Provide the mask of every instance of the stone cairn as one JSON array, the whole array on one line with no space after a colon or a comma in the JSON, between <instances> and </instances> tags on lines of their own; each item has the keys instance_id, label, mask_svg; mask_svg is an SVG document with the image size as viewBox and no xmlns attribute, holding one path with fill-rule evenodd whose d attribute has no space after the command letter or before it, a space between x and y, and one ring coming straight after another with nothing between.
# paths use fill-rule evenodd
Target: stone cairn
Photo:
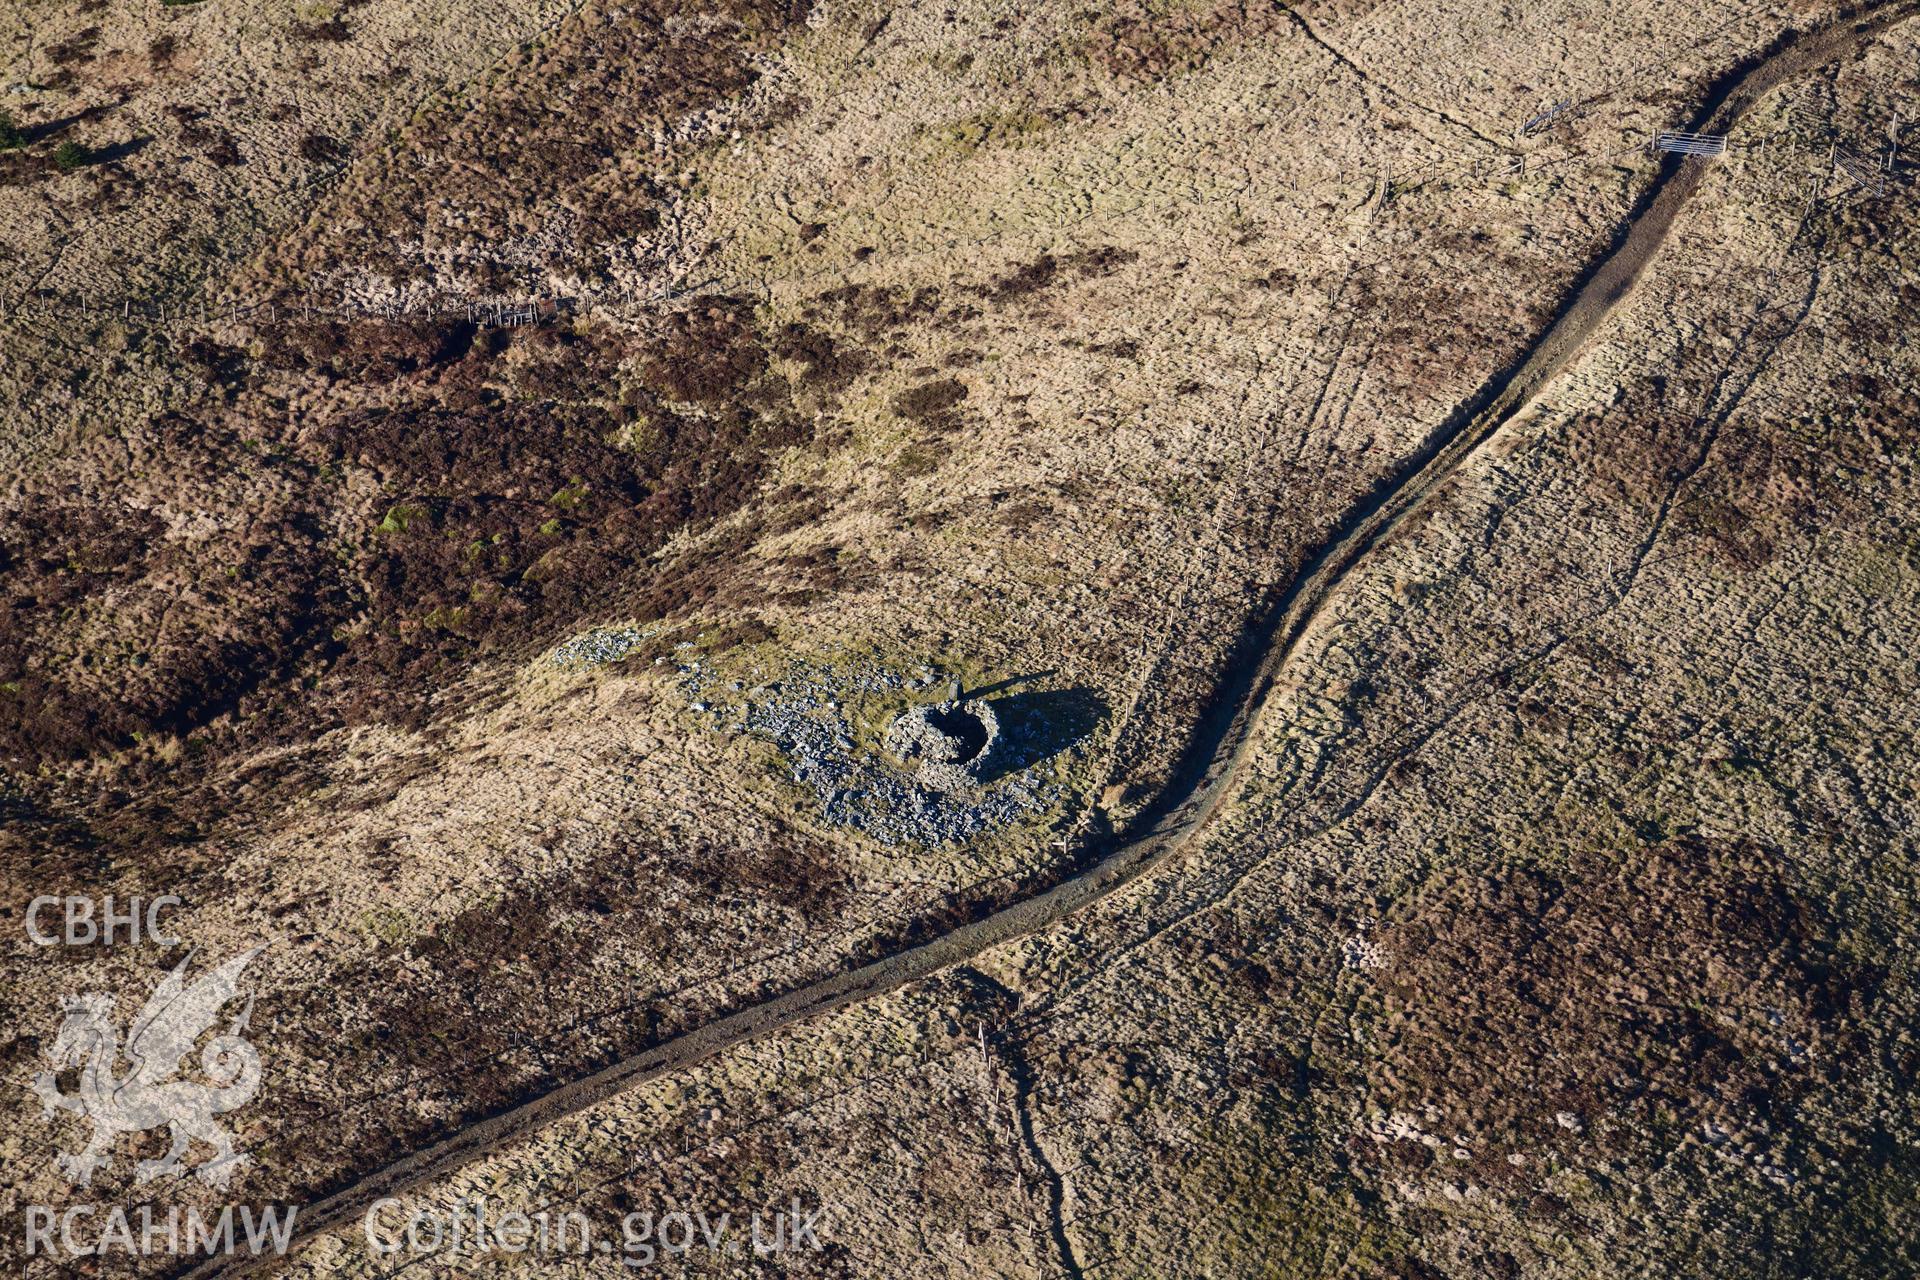
<instances>
[{"instance_id":1,"label":"stone cairn","mask_svg":"<svg viewBox=\"0 0 1920 1280\"><path fill-rule=\"evenodd\" d=\"M956 680L949 699L938 704L913 707L901 714L888 729L885 742L888 752L905 767L916 770L918 781L930 790L944 792L975 787L982 781L999 732L997 717L988 702L967 699Z\"/></svg>"}]
</instances>

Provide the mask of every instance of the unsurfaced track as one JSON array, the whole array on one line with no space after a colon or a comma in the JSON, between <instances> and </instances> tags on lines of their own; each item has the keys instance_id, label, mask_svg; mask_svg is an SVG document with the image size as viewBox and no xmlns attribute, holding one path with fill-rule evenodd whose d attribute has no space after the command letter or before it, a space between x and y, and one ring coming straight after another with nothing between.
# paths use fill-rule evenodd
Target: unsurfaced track
<instances>
[{"instance_id":1,"label":"unsurfaced track","mask_svg":"<svg viewBox=\"0 0 1920 1280\"><path fill-rule=\"evenodd\" d=\"M897 988L1060 921L1188 850L1237 789L1273 689L1330 596L1368 552L1418 509L1435 487L1515 416L1576 353L1633 287L1662 245L1675 217L1702 182L1704 164L1671 159L1622 227L1614 245L1575 286L1552 324L1524 355L1442 423L1393 475L1358 504L1280 596L1249 626L1164 792L1126 832L1085 835L1073 865L1084 868L1049 889L886 957L736 1011L462 1130L387 1166L298 1211L295 1245L362 1214L374 1201L438 1179L503 1146L624 1090L812 1017ZM1858 48L1888 26L1920 12L1920 0L1893 0L1811 33L1781 40L1770 52L1723 78L1688 126L1695 132L1727 133L1753 103L1776 86ZM231 1257L209 1260L187 1274L195 1279L230 1275L268 1264L264 1259Z\"/></svg>"}]
</instances>

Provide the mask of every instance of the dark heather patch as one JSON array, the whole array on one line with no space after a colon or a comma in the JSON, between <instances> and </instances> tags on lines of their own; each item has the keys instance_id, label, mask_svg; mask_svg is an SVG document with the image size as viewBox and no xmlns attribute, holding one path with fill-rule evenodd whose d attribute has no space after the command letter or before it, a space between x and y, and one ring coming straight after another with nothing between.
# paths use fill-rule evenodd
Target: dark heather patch
<instances>
[{"instance_id":1,"label":"dark heather patch","mask_svg":"<svg viewBox=\"0 0 1920 1280\"><path fill-rule=\"evenodd\" d=\"M989 287L976 292L995 302L1005 303L1038 294L1059 283L1067 271L1084 278L1104 276L1137 259L1137 253L1112 246L1104 246L1098 249L1064 256L1044 254L997 281Z\"/></svg>"},{"instance_id":2,"label":"dark heather patch","mask_svg":"<svg viewBox=\"0 0 1920 1280\"><path fill-rule=\"evenodd\" d=\"M92 809L91 835L152 846L195 839L225 807L208 789L181 786L241 752L302 742L333 726L376 720L418 725L487 695L460 687L476 660L522 657L606 612L656 614L759 603L749 556L758 524L730 530L713 557L662 565L654 555L677 530L708 525L755 501L771 454L813 440L812 422L871 360L855 334L810 325L772 338L757 332L750 303L707 297L661 311L633 335L560 329L486 330L458 321L295 321L288 305L247 350L200 341L181 360L211 391L190 420L148 422L113 443L118 447L0 499L0 694L19 710L0 724L0 760L15 777L80 757L125 753L113 768L140 800L106 810L97 784L58 800L58 779L32 784L49 813ZM424 233L476 255L459 266L486 287L524 291L526 279L481 249L520 238L563 205L579 234L545 265L594 276L599 255L625 254L679 192L621 169L635 131L672 125L752 86L757 56L777 47L808 6L780 0L724 0L698 28L671 22L673 5L643 3L616 23L598 5L513 60L480 101L427 110L371 180L337 192L330 207L262 261L261 289L307 286L348 260L403 280L428 278L420 262L395 250ZM807 406L769 363L776 352L802 363ZM310 163L341 160L341 144L316 133L301 142ZM171 531L153 523L161 509L182 517ZM447 161L427 169L409 158L426 152Z\"/></svg>"},{"instance_id":3,"label":"dark heather patch","mask_svg":"<svg viewBox=\"0 0 1920 1280\"><path fill-rule=\"evenodd\" d=\"M1070 267L1081 275L1087 277L1097 277L1111 274L1119 268L1137 260L1139 255L1135 251L1112 246L1103 246L1097 249L1068 256L1064 261Z\"/></svg>"},{"instance_id":4,"label":"dark heather patch","mask_svg":"<svg viewBox=\"0 0 1920 1280\"><path fill-rule=\"evenodd\" d=\"M1282 6L1219 2L1164 11L1144 0L1125 0L1100 12L1070 54L1074 59L1089 62L1126 87L1138 87L1198 71L1224 49L1292 30Z\"/></svg>"},{"instance_id":5,"label":"dark heather patch","mask_svg":"<svg viewBox=\"0 0 1920 1280\"><path fill-rule=\"evenodd\" d=\"M938 319L958 320L969 317L966 309L943 309L939 291L927 286L910 290L889 286L864 286L855 284L826 291L805 306L804 311L809 320L841 330L870 343L877 343L914 325Z\"/></svg>"},{"instance_id":6,"label":"dark heather patch","mask_svg":"<svg viewBox=\"0 0 1920 1280\"><path fill-rule=\"evenodd\" d=\"M34 883L113 883L165 864L168 887L199 903L246 893L209 835L271 825L289 801L327 789L342 811L380 805L443 762L432 743L381 763L375 780L340 777L314 738L332 727L371 722L425 725L500 694L472 674L481 661L517 662L604 618L751 609L774 595L848 589L881 571L836 555L800 571L753 555L767 528L796 526L825 499L799 487L766 494L770 463L787 447L810 445L841 391L881 360L863 329L895 304L930 314L938 295L827 304L803 325L765 335L748 299L701 297L615 327L484 329L460 322L280 322L231 347L206 342L177 355L208 390L189 414L142 422L0 496L0 682L16 684L0 727L2 840L25 844ZM850 892L829 851L785 833L752 849L623 846L561 880L526 884L521 898L331 966L278 1007L290 1080L252 1149L293 1194L317 1191L711 1014L726 985L656 994L649 984L685 956L737 944L723 921L661 917L662 883L749 895L785 913L795 936L829 936ZM636 131L680 119L752 84L752 62L806 6L722 2L713 24L668 24L677 6L645 3L616 24L594 9L497 81L480 107L428 112L387 174L345 193L269 266L297 284L343 261L417 271L396 249L441 216L440 196L474 221L446 238L472 247L514 239L561 204L577 214L584 254L558 253L568 270L628 252L669 193L619 171ZM408 850L392 844L370 851L374 887L397 877ZM614 937L661 958L639 975L608 954ZM518 288L518 268L480 264L478 279ZM317 941L299 933L311 899L283 911L294 945ZM668 559L661 548L691 532L698 550ZM309 149L315 163L338 158L324 138ZM429 152L450 162L428 168L407 158Z\"/></svg>"},{"instance_id":7,"label":"dark heather patch","mask_svg":"<svg viewBox=\"0 0 1920 1280\"><path fill-rule=\"evenodd\" d=\"M709 297L634 334L335 324L287 327L243 373L235 404L204 419L158 418L133 434L119 464L99 467L86 502L35 491L0 499L0 681L19 712L0 725L0 751L14 771L135 746L158 735L187 743L197 767L253 747L295 744L334 725L379 721L419 726L462 703L448 695L480 659L523 660L568 632L608 614L666 616L691 608L758 603L747 551L760 535L757 521L728 533L726 545L689 563L659 564L655 554L680 529L707 526L755 502L772 456L812 436L744 301ZM128 771L156 789L110 823L116 837L150 845L195 838L219 806L214 796L168 805L166 773L136 750ZM320 377L332 391L298 416L270 410L278 387ZM170 536L155 510L204 513L222 527L214 536ZM206 355L223 368L235 358L223 348Z\"/></svg>"},{"instance_id":8,"label":"dark heather patch","mask_svg":"<svg viewBox=\"0 0 1920 1280\"><path fill-rule=\"evenodd\" d=\"M1051 284L1059 269L1058 260L1051 255L1045 254L996 283L991 292L994 298L1003 301L1017 298L1040 291Z\"/></svg>"},{"instance_id":9,"label":"dark heather patch","mask_svg":"<svg viewBox=\"0 0 1920 1280\"><path fill-rule=\"evenodd\" d=\"M650 346L643 360L643 375L648 387L665 399L702 403L723 401L765 370L766 353L757 336L740 315L716 306L699 310L679 313L670 318L664 335Z\"/></svg>"},{"instance_id":10,"label":"dark heather patch","mask_svg":"<svg viewBox=\"0 0 1920 1280\"><path fill-rule=\"evenodd\" d=\"M280 1035L289 1052L322 1065L348 1058L355 1064L356 1082L345 1098L287 1098L268 1142L300 1150L299 1166L327 1170L363 1168L393 1159L461 1125L657 1042L698 1022L725 991L718 983L664 993L632 980L631 963L669 968L677 952L723 952L733 939L728 922L663 910L663 885L695 895L745 892L775 900L797 929L824 928L848 904L851 889L830 850L797 833L784 833L752 851L704 844L683 848L628 841L555 879L517 886L494 905L464 911L423 936L394 942L358 969L338 973L279 1014ZM340 989L358 993L345 1043L340 1042ZM331 1188L324 1182L300 1189L309 1196ZM395 982L392 971L404 960L408 977Z\"/></svg>"},{"instance_id":11,"label":"dark heather patch","mask_svg":"<svg viewBox=\"0 0 1920 1280\"><path fill-rule=\"evenodd\" d=\"M1753 409L1704 380L1654 376L1626 385L1619 404L1574 418L1566 452L1580 458L1589 503L1632 507L1648 519L1665 504L1670 506L1665 537L1693 553L1705 554L1736 570L1752 570L1772 560L1783 549L1871 522L1876 518L1876 491L1853 481L1849 474L1877 473L1881 457L1911 456L1920 446L1920 396L1864 373L1838 370L1816 403L1860 403L1856 413L1809 408L1789 417L1770 407ZM1709 466L1700 466L1704 431L1717 425ZM1711 395L1716 408L1702 416Z\"/></svg>"},{"instance_id":12,"label":"dark heather patch","mask_svg":"<svg viewBox=\"0 0 1920 1280\"><path fill-rule=\"evenodd\" d=\"M1848 961L1835 947L1832 923L1782 881L1778 858L1752 847L1701 842L1583 858L1565 875L1523 868L1478 875L1447 873L1398 910L1374 939L1383 962L1363 980L1379 994L1356 1011L1371 1052L1361 1059L1328 1045L1373 1115L1403 1113L1445 1140L1440 1152L1418 1140L1357 1138L1351 1147L1361 1167L1386 1180L1427 1169L1500 1189L1526 1203L1545 1163L1651 1168L1670 1157L1681 1136L1716 1124L1731 1133L1766 1125L1770 1143L1791 1145L1795 1109L1813 1094L1836 1103L1866 1043L1863 1025L1885 976ZM1472 1136L1467 1162L1452 1154L1458 1133Z\"/></svg>"},{"instance_id":13,"label":"dark heather patch","mask_svg":"<svg viewBox=\"0 0 1920 1280\"><path fill-rule=\"evenodd\" d=\"M336 164L347 158L348 150L344 145L329 135L313 131L302 138L298 150L302 159L314 164Z\"/></svg>"},{"instance_id":14,"label":"dark heather patch","mask_svg":"<svg viewBox=\"0 0 1920 1280\"><path fill-rule=\"evenodd\" d=\"M797 322L784 325L774 349L781 358L799 362L803 365L802 384L809 389L822 388L833 391L844 391L871 366L863 353L821 330Z\"/></svg>"},{"instance_id":15,"label":"dark heather patch","mask_svg":"<svg viewBox=\"0 0 1920 1280\"><path fill-rule=\"evenodd\" d=\"M951 421L951 411L968 397L968 388L955 378L946 378L920 385L898 394L891 403L894 411L903 417L916 422L932 425Z\"/></svg>"}]
</instances>

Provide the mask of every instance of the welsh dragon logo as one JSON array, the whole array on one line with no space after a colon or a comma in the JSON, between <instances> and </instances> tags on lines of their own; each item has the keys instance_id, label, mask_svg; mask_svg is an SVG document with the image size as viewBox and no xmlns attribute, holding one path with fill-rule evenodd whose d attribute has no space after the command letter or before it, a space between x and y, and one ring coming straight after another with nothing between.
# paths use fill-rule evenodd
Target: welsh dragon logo
<instances>
[{"instance_id":1,"label":"welsh dragon logo","mask_svg":"<svg viewBox=\"0 0 1920 1280\"><path fill-rule=\"evenodd\" d=\"M138 1162L134 1181L141 1184L179 1171L192 1139L210 1145L215 1153L195 1169L200 1180L221 1189L249 1160L213 1118L243 1106L258 1093L262 1071L256 1050L243 1036L252 1002L200 1053L200 1064L211 1084L175 1078L187 1053L237 993L239 974L263 948L256 948L232 958L188 987L184 977L191 953L165 977L130 1025L124 1051L126 1071L122 1075L122 1048L111 996L95 993L63 998L64 1019L48 1054L54 1068L35 1077L33 1088L49 1118L58 1110L80 1113L94 1128L79 1154L59 1153L57 1167L75 1186L89 1186L95 1171L109 1164L117 1136L170 1126L172 1146L162 1158ZM63 1095L56 1081L59 1071L80 1067L77 1092Z\"/></svg>"}]
</instances>

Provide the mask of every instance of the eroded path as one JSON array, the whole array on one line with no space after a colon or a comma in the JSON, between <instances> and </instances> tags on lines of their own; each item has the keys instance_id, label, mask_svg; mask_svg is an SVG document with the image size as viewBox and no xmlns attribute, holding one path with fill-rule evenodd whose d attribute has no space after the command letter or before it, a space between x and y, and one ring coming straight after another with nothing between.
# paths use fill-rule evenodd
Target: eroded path
<instances>
[{"instance_id":1,"label":"eroded path","mask_svg":"<svg viewBox=\"0 0 1920 1280\"><path fill-rule=\"evenodd\" d=\"M1627 296L1660 249L1678 212L1698 189L1706 172L1702 162L1670 161L1624 224L1615 245L1575 288L1551 325L1526 354L1436 428L1395 474L1352 510L1290 585L1242 635L1231 665L1165 790L1128 831L1083 833L1074 865L1085 868L1055 887L865 966L813 983L724 1017L476 1124L363 1178L299 1212L296 1243L352 1220L376 1200L440 1178L503 1146L624 1090L812 1017L897 988L1052 925L1182 855L1236 792L1277 682L1333 593L1361 560L1421 506L1443 481L1516 416L1574 356ZM1700 132L1728 132L1754 103L1778 85L1854 51L1887 27L1920 12L1920 0L1893 0L1847 21L1788 42L1723 80L1687 127ZM188 1274L207 1277L234 1274L262 1264L258 1259L214 1259Z\"/></svg>"}]
</instances>

